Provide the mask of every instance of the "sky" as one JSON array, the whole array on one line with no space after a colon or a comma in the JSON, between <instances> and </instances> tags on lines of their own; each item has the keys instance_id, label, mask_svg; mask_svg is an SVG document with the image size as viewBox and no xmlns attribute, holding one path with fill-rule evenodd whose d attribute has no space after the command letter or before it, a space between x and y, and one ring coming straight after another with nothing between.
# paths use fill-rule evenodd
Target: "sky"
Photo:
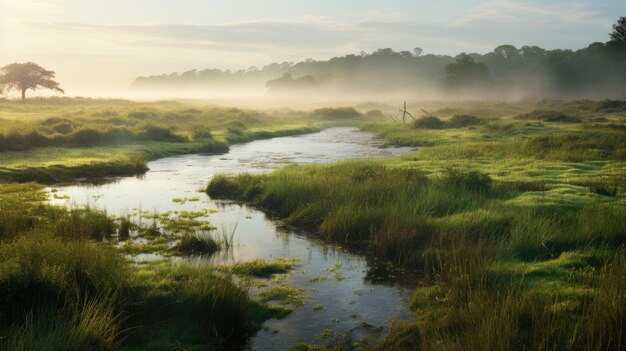
<instances>
[{"instance_id":1,"label":"sky","mask_svg":"<svg viewBox=\"0 0 626 351\"><path fill-rule=\"evenodd\" d=\"M252 66L263 66L271 62L301 61L307 58L321 59L389 47L395 50L410 50L420 46L426 53L455 55L461 52L488 52L500 44L536 45L549 49L559 48L578 49L597 41L608 41L608 34L619 16L626 16L626 4L623 0L535 1L501 0L490 1L330 0L303 1L283 0L231 0L227 1L165 0L0 0L0 66L10 63L32 61L57 72L57 77L68 95L123 94L136 77L206 68L243 69Z\"/></svg>"}]
</instances>

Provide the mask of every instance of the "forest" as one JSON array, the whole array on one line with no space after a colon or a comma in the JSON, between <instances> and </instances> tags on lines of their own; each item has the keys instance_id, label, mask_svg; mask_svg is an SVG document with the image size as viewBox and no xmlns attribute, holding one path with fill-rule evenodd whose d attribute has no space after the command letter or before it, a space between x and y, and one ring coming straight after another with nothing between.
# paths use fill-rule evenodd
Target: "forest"
<instances>
[{"instance_id":1,"label":"forest","mask_svg":"<svg viewBox=\"0 0 626 351\"><path fill-rule=\"evenodd\" d=\"M132 87L139 90L157 90L180 89L185 90L222 89L236 91L245 88L266 89L270 95L327 94L338 92L348 97L366 94L380 95L407 94L417 94L425 98L457 97L530 98L536 97L579 98L619 97L626 94L626 47L623 41L612 40L605 43L597 42L579 50L545 49L535 46L524 46L500 45L487 54L462 53L454 57L445 55L425 54L421 48L416 48L411 51L395 51L389 48L379 49L369 54L364 52L319 61L311 59L296 63L291 62L273 63L261 68L253 67L236 71L212 69L198 70L136 78Z\"/></svg>"}]
</instances>

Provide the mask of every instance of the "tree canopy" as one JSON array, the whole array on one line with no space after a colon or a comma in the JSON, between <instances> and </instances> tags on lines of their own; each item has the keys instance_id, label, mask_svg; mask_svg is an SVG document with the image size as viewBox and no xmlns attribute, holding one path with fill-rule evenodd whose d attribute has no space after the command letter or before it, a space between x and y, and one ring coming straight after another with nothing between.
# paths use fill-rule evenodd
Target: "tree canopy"
<instances>
[{"instance_id":1,"label":"tree canopy","mask_svg":"<svg viewBox=\"0 0 626 351\"><path fill-rule=\"evenodd\" d=\"M446 77L445 79L448 86L453 89L457 88L474 87L487 83L490 74L489 70L485 64L476 62L470 55L464 53L457 56L455 63L452 63L445 66Z\"/></svg>"},{"instance_id":2,"label":"tree canopy","mask_svg":"<svg viewBox=\"0 0 626 351\"><path fill-rule=\"evenodd\" d=\"M617 23L613 25L613 31L614 32L610 33L611 41L614 42L626 43L626 16L623 16L618 19Z\"/></svg>"},{"instance_id":3,"label":"tree canopy","mask_svg":"<svg viewBox=\"0 0 626 351\"><path fill-rule=\"evenodd\" d=\"M33 62L28 62L26 63L13 63L0 68L0 86L7 91L13 90L21 92L22 99L26 99L26 90L36 90L40 88L50 89L64 93L64 90L59 87L59 83L54 80L56 72L47 70Z\"/></svg>"}]
</instances>

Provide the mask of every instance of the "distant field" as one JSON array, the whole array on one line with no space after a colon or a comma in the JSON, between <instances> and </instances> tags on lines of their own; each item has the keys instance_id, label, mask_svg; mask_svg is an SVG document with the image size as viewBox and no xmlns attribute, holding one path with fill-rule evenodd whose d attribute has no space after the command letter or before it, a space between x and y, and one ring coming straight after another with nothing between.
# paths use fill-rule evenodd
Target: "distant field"
<instances>
[{"instance_id":1,"label":"distant field","mask_svg":"<svg viewBox=\"0 0 626 351\"><path fill-rule=\"evenodd\" d=\"M123 100L96 100L79 98L63 99L30 99L25 102L0 99L0 179L10 180L51 182L83 177L124 175L144 172L146 161L170 155L201 152L218 153L226 151L229 144L284 135L299 134L315 131L330 122L317 118L309 119L304 112L263 112L211 106L196 102L134 102Z\"/></svg>"}]
</instances>

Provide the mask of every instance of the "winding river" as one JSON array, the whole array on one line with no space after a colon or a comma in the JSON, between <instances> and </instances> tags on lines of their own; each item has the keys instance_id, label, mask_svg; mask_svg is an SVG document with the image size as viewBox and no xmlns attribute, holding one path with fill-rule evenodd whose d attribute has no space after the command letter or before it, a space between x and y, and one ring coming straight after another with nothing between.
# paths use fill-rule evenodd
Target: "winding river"
<instances>
[{"instance_id":1,"label":"winding river","mask_svg":"<svg viewBox=\"0 0 626 351\"><path fill-rule=\"evenodd\" d=\"M355 338L383 332L391 320L410 316L405 299L411 289L403 283L402 274L384 272L386 265L377 263L374 258L352 253L339 247L322 243L313 235L294 230L246 205L228 201L211 200L203 191L211 177L217 174L264 173L291 163L325 163L357 158L372 158L391 157L409 152L411 148L384 148L383 141L371 134L348 127L336 127L313 134L255 141L245 144L233 145L228 153L220 155L195 154L163 158L149 163L150 170L142 176L119 178L101 185L77 184L55 186L50 202L71 206L87 205L105 210L112 215L120 215L139 210L160 213L168 211L203 211L208 208L214 210L207 218L214 227L234 230L234 244L227 254L217 254L209 259L209 264L225 264L256 259L297 258L299 262L294 271L283 278L282 283L301 290L305 302L284 319L267 321L257 335L251 339L249 349L254 350L287 350L296 342L324 342L323 336L349 334ZM154 257L146 255L136 260L148 260ZM193 201L172 201L186 197Z\"/></svg>"}]
</instances>

